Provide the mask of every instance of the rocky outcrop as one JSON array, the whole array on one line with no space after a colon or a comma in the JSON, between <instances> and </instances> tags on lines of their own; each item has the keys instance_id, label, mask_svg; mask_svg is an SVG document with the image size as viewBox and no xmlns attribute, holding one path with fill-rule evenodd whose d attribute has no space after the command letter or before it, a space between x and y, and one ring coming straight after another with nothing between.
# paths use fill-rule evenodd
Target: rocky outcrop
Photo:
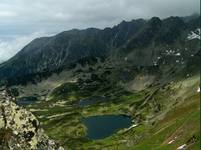
<instances>
[{"instance_id":1,"label":"rocky outcrop","mask_svg":"<svg viewBox=\"0 0 201 150\"><path fill-rule=\"evenodd\" d=\"M8 95L6 91L4 90L0 92L0 149L5 150L65 150L54 141L48 138L48 137L40 127L39 122L33 114L25 109L16 105L14 101L15 101L15 99Z\"/></svg>"}]
</instances>

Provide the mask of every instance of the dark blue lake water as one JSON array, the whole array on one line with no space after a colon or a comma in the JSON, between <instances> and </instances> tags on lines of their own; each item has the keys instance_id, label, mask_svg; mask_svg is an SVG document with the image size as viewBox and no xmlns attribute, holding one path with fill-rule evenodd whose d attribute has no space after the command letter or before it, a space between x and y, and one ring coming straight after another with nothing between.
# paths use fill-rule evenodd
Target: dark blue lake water
<instances>
[{"instance_id":1,"label":"dark blue lake water","mask_svg":"<svg viewBox=\"0 0 201 150\"><path fill-rule=\"evenodd\" d=\"M106 98L102 96L94 96L92 97L80 100L78 103L79 106L82 107L90 106L95 104L105 102L106 100Z\"/></svg>"},{"instance_id":2,"label":"dark blue lake water","mask_svg":"<svg viewBox=\"0 0 201 150\"><path fill-rule=\"evenodd\" d=\"M130 117L122 115L105 115L101 116L92 116L82 119L82 123L87 127L87 138L96 140L97 139L102 139L107 137L111 135L121 129L125 128L129 128L132 124L132 120Z\"/></svg>"},{"instance_id":3,"label":"dark blue lake water","mask_svg":"<svg viewBox=\"0 0 201 150\"><path fill-rule=\"evenodd\" d=\"M16 103L21 106L25 106L33 103L37 101L37 98L32 96L30 97L24 97L18 98Z\"/></svg>"}]
</instances>

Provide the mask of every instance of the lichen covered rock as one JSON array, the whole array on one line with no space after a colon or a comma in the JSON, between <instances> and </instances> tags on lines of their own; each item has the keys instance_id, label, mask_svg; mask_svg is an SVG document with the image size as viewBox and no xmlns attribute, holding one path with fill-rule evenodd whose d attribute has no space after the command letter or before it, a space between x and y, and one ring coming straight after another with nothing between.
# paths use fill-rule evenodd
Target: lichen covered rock
<instances>
[{"instance_id":1,"label":"lichen covered rock","mask_svg":"<svg viewBox=\"0 0 201 150\"><path fill-rule=\"evenodd\" d=\"M8 95L7 95L6 91L1 91L0 94L0 149L7 150L7 149L18 150L63 150L63 148L59 146L59 144L54 141L49 139L47 135L45 135L44 130L40 128L39 123L35 116L32 113L21 107L20 107L14 103L14 99Z\"/></svg>"}]
</instances>

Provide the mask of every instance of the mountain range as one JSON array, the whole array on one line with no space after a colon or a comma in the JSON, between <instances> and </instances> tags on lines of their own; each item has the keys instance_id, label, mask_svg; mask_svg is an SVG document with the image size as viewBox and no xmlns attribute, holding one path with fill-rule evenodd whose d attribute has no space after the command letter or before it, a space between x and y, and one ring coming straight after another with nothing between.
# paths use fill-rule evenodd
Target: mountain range
<instances>
[{"instance_id":1,"label":"mountain range","mask_svg":"<svg viewBox=\"0 0 201 150\"><path fill-rule=\"evenodd\" d=\"M123 21L112 28L106 28L102 30L93 28L91 28L84 30L78 30L74 29L60 33L52 37L44 37L35 39L12 58L6 62L0 65L0 79L8 79L9 83L13 84L17 83L18 84L24 82L24 78L33 79L33 76L40 74L45 74L60 71L64 69L70 69L75 68L77 64L84 65L88 63L95 63L99 60L104 61L108 59L115 62L127 60L132 66L153 66L157 63L175 63L174 61L162 60L171 49L175 49L171 56L179 52L183 57L184 61L188 60L185 57L196 54L199 49L199 42L195 43L193 39L186 42L188 35L191 31L196 31L200 24L200 17L193 17L190 19L178 17L171 17L162 20L156 17L154 17L149 20L137 19L139 20L133 20L129 22ZM191 51L185 50L185 49L191 49ZM185 43L185 48L184 50L183 48ZM183 60L177 60L181 62Z\"/></svg>"},{"instance_id":2,"label":"mountain range","mask_svg":"<svg viewBox=\"0 0 201 150\"><path fill-rule=\"evenodd\" d=\"M13 120L16 120L16 114L26 109L26 115L29 111L39 122L36 127L44 130L43 134L38 133L38 131L33 133L41 136L36 140L40 143L34 143L34 147L48 147L48 141L54 140L52 147L57 149L60 144L62 149L83 150L93 149L102 150L122 150L126 149L133 150L171 150L178 149L197 150L200 146L200 104L199 100L200 94L200 15L194 15L186 17L181 17L173 16L163 19L156 17L149 19L137 19L129 21L123 21L114 27L102 29L90 28L82 30L74 29L60 33L51 37L41 37L34 40L27 45L13 57L0 65L0 86L7 89L15 101L10 103L14 106L12 113ZM24 145L23 122L19 123L20 128L11 123L13 129L20 130L19 141L14 141L20 145ZM0 147L9 145L16 135L10 133L15 132L9 129L9 135L6 143L0 139ZM2 127L0 122L0 137L5 137L7 129ZM101 137L97 135L106 134L106 131L111 132L108 136ZM122 128L112 129L114 126L123 125ZM11 109L5 106L2 101L2 105L7 110ZM12 122L12 118L8 116L5 117ZM107 121L103 120L108 118L115 119ZM26 148L30 146L25 142ZM0 121L3 119L0 115ZM36 135L32 137L37 139Z\"/></svg>"}]
</instances>

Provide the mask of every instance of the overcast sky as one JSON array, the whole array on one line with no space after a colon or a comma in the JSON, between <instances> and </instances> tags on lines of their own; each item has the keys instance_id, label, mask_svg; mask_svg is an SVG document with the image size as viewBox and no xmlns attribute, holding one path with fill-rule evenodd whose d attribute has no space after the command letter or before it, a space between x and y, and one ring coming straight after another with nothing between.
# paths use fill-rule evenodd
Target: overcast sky
<instances>
[{"instance_id":1,"label":"overcast sky","mask_svg":"<svg viewBox=\"0 0 201 150\"><path fill-rule=\"evenodd\" d=\"M5 60L13 56L18 51L33 39L40 36L49 36L68 29L77 28L81 29L91 27L103 28L107 26L112 26L124 20L128 20L139 18L145 18L147 19L151 17L156 16L163 18L170 16L185 16L190 15L193 13L198 13L200 8L199 7L199 0L78 0L80 1L72 0L1 0L0 3L0 62Z\"/></svg>"}]
</instances>

